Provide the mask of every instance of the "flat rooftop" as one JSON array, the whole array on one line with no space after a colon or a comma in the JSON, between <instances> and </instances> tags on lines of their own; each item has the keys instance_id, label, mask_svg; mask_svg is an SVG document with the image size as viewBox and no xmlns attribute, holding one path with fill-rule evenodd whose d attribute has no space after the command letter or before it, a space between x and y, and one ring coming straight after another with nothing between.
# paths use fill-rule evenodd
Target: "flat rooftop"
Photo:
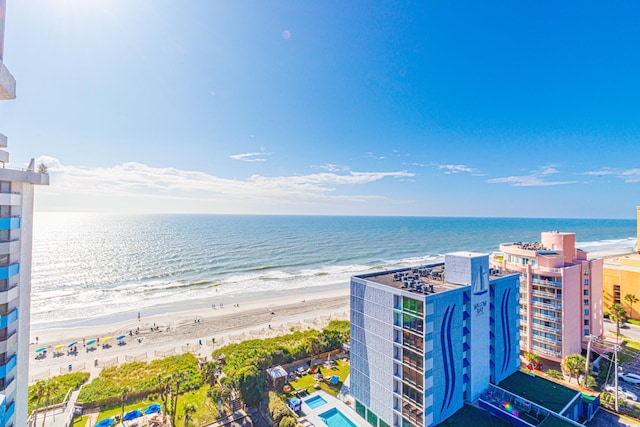
<instances>
[{"instance_id":1,"label":"flat rooftop","mask_svg":"<svg viewBox=\"0 0 640 427\"><path fill-rule=\"evenodd\" d=\"M514 242L512 243L506 243L502 245L509 245L514 246L520 249L526 250L537 251L548 251L551 249L546 247L541 243L539 242Z\"/></svg>"},{"instance_id":2,"label":"flat rooftop","mask_svg":"<svg viewBox=\"0 0 640 427\"><path fill-rule=\"evenodd\" d=\"M517 371L498 384L499 387L539 405L553 412L558 413L564 409L568 403L572 401L580 392L541 377Z\"/></svg>"},{"instance_id":3,"label":"flat rooftop","mask_svg":"<svg viewBox=\"0 0 640 427\"><path fill-rule=\"evenodd\" d=\"M425 295L444 292L462 287L467 285L452 284L446 281L445 263L439 263L416 267L355 276L355 277L410 292ZM515 273L491 268L489 272L490 274L490 279L517 274Z\"/></svg>"},{"instance_id":4,"label":"flat rooftop","mask_svg":"<svg viewBox=\"0 0 640 427\"><path fill-rule=\"evenodd\" d=\"M437 425L438 427L457 426L490 427L510 427L512 424L498 417L493 415L489 412L471 405L466 404L451 416L441 423Z\"/></svg>"}]
</instances>

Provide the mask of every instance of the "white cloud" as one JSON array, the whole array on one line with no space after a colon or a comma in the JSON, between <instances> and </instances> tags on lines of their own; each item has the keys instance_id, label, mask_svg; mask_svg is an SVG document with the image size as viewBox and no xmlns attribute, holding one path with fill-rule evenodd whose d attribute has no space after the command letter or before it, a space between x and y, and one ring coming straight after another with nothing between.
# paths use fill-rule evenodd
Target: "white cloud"
<instances>
[{"instance_id":1,"label":"white cloud","mask_svg":"<svg viewBox=\"0 0 640 427\"><path fill-rule=\"evenodd\" d=\"M386 178L398 178L413 177L412 173L404 171L388 172L350 172L342 174L327 172L296 176L271 177L254 175L245 180L224 178L197 171L187 171L174 168L155 168L141 163L131 162L104 168L88 168L64 165L58 159L44 156L37 159L37 163L45 163L49 168L50 186L39 189L36 199L39 210L68 210L122 212L181 212L216 213L288 213L293 205L298 210L302 204L321 205L342 204L346 206L362 203L382 197L369 194L343 194L340 187L369 184Z\"/></svg>"},{"instance_id":2,"label":"white cloud","mask_svg":"<svg viewBox=\"0 0 640 427\"><path fill-rule=\"evenodd\" d=\"M500 178L496 178L487 180L487 183L493 184L500 183L505 183L510 184L513 186L549 186L573 184L577 181L550 181L546 178L560 172L552 165L542 166L538 171L535 171L528 175L512 176Z\"/></svg>"},{"instance_id":3,"label":"white cloud","mask_svg":"<svg viewBox=\"0 0 640 427\"><path fill-rule=\"evenodd\" d=\"M267 161L266 156L268 156L272 153L254 152L252 153L236 154L228 156L232 159L246 162L263 162Z\"/></svg>"},{"instance_id":4,"label":"white cloud","mask_svg":"<svg viewBox=\"0 0 640 427\"><path fill-rule=\"evenodd\" d=\"M603 170L595 171L590 171L582 173L583 175L596 176L605 176L614 174L614 170L604 169Z\"/></svg>"},{"instance_id":5,"label":"white cloud","mask_svg":"<svg viewBox=\"0 0 640 427\"><path fill-rule=\"evenodd\" d=\"M329 164L331 163L323 165L313 166L312 167L312 168L325 170L329 172L334 172L349 171L349 167L335 164Z\"/></svg>"},{"instance_id":6,"label":"white cloud","mask_svg":"<svg viewBox=\"0 0 640 427\"><path fill-rule=\"evenodd\" d=\"M619 176L619 177L623 179L625 183L636 183L640 182L640 168L633 168L635 169L631 169L621 172Z\"/></svg>"},{"instance_id":7,"label":"white cloud","mask_svg":"<svg viewBox=\"0 0 640 427\"><path fill-rule=\"evenodd\" d=\"M455 165L450 164L447 164L443 165L439 165L435 166L440 170L444 170L444 174L455 174L463 172L470 173L475 172L475 169L461 164Z\"/></svg>"}]
</instances>

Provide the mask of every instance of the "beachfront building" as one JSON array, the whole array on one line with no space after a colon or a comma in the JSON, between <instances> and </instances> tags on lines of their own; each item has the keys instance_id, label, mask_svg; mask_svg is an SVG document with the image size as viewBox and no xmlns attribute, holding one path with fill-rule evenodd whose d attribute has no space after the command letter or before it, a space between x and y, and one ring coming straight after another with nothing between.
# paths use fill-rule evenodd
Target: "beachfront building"
<instances>
[{"instance_id":1,"label":"beachfront building","mask_svg":"<svg viewBox=\"0 0 640 427\"><path fill-rule=\"evenodd\" d=\"M523 352L530 351L550 360L560 362L567 356L581 352L590 335L603 336L603 259L587 259L587 253L575 247L575 233L551 231L541 233L541 242L521 242L500 244L500 253L493 253L491 259L492 267L505 271L520 273L520 347Z\"/></svg>"},{"instance_id":2,"label":"beachfront building","mask_svg":"<svg viewBox=\"0 0 640 427\"><path fill-rule=\"evenodd\" d=\"M464 406L464 401L476 401L491 383L497 384L519 368L519 275L490 271L487 254L457 252L445 255L444 263L357 276L353 277L350 284L351 344L350 391L355 400L356 412L375 427L419 427L439 424Z\"/></svg>"},{"instance_id":3,"label":"beachfront building","mask_svg":"<svg viewBox=\"0 0 640 427\"><path fill-rule=\"evenodd\" d=\"M33 204L33 189L35 184L47 185L49 180L48 175L34 171L34 160L27 170L11 169L5 166L9 161L7 151L0 149L0 426L27 426L28 374L29 352L31 275L31 259ZM0 100L7 100L15 98L16 81L4 64L3 52L5 7L5 0L0 0ZM0 133L0 148L7 148L7 137Z\"/></svg>"},{"instance_id":4,"label":"beachfront building","mask_svg":"<svg viewBox=\"0 0 640 427\"><path fill-rule=\"evenodd\" d=\"M606 258L604 261L603 284L605 311L613 304L616 303L623 305L627 310L629 318L636 319L640 319L640 304L634 299L640 300L640 244L637 250L638 253ZM637 209L637 230L638 242L640 242L640 205ZM635 299L627 296L628 295L635 296Z\"/></svg>"}]
</instances>

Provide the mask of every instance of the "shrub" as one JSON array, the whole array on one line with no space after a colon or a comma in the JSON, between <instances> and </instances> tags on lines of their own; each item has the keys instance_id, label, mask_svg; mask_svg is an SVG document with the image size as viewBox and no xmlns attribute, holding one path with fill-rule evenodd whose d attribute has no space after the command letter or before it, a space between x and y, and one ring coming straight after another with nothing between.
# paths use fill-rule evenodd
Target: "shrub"
<instances>
[{"instance_id":1,"label":"shrub","mask_svg":"<svg viewBox=\"0 0 640 427\"><path fill-rule=\"evenodd\" d=\"M291 416L286 416L282 418L279 424L279 427L295 427L296 425L296 420Z\"/></svg>"},{"instance_id":2,"label":"shrub","mask_svg":"<svg viewBox=\"0 0 640 427\"><path fill-rule=\"evenodd\" d=\"M188 391L200 388L203 384L203 379L198 366L198 360L194 355L189 353L155 360L148 363L144 362L131 362L115 367L103 369L97 378L83 388L78 399L89 407L100 405L119 403L120 396L126 387L129 391L128 396L132 399L142 397L158 392L161 378L170 376L177 372L184 372L186 377L181 384L181 391Z\"/></svg>"},{"instance_id":3,"label":"shrub","mask_svg":"<svg viewBox=\"0 0 640 427\"><path fill-rule=\"evenodd\" d=\"M73 373L56 376L43 381L44 384L58 383L57 391L51 394L49 400L50 405L61 403L69 390L70 389L77 389L86 382L90 375L88 372L76 372L78 373ZM28 409L29 413L34 410L38 401L37 391L38 385L35 384L28 387ZM42 396L39 404L41 408L44 403L44 396Z\"/></svg>"},{"instance_id":4,"label":"shrub","mask_svg":"<svg viewBox=\"0 0 640 427\"><path fill-rule=\"evenodd\" d=\"M563 374L559 371L554 369L550 369L545 372L549 377L557 379L563 379Z\"/></svg>"},{"instance_id":5,"label":"shrub","mask_svg":"<svg viewBox=\"0 0 640 427\"><path fill-rule=\"evenodd\" d=\"M281 420L285 417L290 414L290 413L286 405L277 393L273 391L269 391L268 396L268 409L271 416L275 424L279 424Z\"/></svg>"},{"instance_id":6,"label":"shrub","mask_svg":"<svg viewBox=\"0 0 640 427\"><path fill-rule=\"evenodd\" d=\"M244 402L250 406L257 406L262 399L262 394L264 386L264 377L258 367L254 366L245 366L237 371L235 379L239 391Z\"/></svg>"}]
</instances>

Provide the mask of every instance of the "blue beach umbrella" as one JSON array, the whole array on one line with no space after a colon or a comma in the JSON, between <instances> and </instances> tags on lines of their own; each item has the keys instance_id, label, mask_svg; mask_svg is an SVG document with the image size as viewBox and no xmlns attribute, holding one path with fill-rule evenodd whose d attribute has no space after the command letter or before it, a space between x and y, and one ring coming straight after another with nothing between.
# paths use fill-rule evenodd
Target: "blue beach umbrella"
<instances>
[{"instance_id":1,"label":"blue beach umbrella","mask_svg":"<svg viewBox=\"0 0 640 427\"><path fill-rule=\"evenodd\" d=\"M126 335L121 335L116 338L118 341L122 340L126 338Z\"/></svg>"},{"instance_id":2,"label":"blue beach umbrella","mask_svg":"<svg viewBox=\"0 0 640 427\"><path fill-rule=\"evenodd\" d=\"M114 419L112 418L106 418L96 423L94 427L109 427L113 425L114 421Z\"/></svg>"},{"instance_id":3,"label":"blue beach umbrella","mask_svg":"<svg viewBox=\"0 0 640 427\"><path fill-rule=\"evenodd\" d=\"M138 410L133 410L131 411L126 413L123 417L123 421L129 421L143 416L142 411Z\"/></svg>"},{"instance_id":4,"label":"blue beach umbrella","mask_svg":"<svg viewBox=\"0 0 640 427\"><path fill-rule=\"evenodd\" d=\"M42 347L35 350L36 353L40 353L46 351L47 349L47 347Z\"/></svg>"},{"instance_id":5,"label":"blue beach umbrella","mask_svg":"<svg viewBox=\"0 0 640 427\"><path fill-rule=\"evenodd\" d=\"M94 345L92 344L96 343L97 340L95 339L90 339L92 340L88 340L86 343L86 345Z\"/></svg>"},{"instance_id":6,"label":"blue beach umbrella","mask_svg":"<svg viewBox=\"0 0 640 427\"><path fill-rule=\"evenodd\" d=\"M144 414L148 415L152 414L157 413L159 412L161 408L160 404L154 403L143 410Z\"/></svg>"},{"instance_id":7,"label":"blue beach umbrella","mask_svg":"<svg viewBox=\"0 0 640 427\"><path fill-rule=\"evenodd\" d=\"M69 348L74 346L78 344L78 343L79 342L75 341L70 343L66 346Z\"/></svg>"}]
</instances>

